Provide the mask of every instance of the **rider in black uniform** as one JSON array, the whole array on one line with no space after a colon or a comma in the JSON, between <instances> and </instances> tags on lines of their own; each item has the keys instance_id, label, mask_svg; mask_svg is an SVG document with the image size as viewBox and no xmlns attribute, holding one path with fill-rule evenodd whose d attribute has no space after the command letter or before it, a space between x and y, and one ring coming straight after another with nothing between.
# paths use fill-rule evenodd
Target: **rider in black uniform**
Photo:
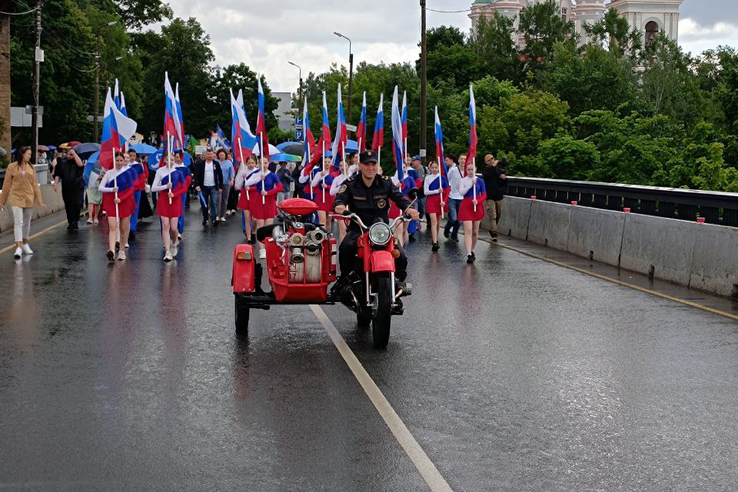
<instances>
[{"instance_id":1,"label":"rider in black uniform","mask_svg":"<svg viewBox=\"0 0 738 492\"><path fill-rule=\"evenodd\" d=\"M415 221L420 217L416 209L409 208L412 204L393 183L390 178L378 175L377 154L372 151L365 151L360 156L359 173L345 181L341 187L334 203L334 211L338 214L343 214L348 207L350 211L357 214L365 225L369 226L379 220L388 224L389 200L393 201ZM351 272L355 271L357 267L357 243L360 233L359 225L350 221L346 235L339 248L339 261L341 269L341 278L339 282L345 282ZM398 281L403 282L407 275L407 259L403 250L396 245L400 250L400 255L395 261L396 269L395 276Z\"/></svg>"}]
</instances>

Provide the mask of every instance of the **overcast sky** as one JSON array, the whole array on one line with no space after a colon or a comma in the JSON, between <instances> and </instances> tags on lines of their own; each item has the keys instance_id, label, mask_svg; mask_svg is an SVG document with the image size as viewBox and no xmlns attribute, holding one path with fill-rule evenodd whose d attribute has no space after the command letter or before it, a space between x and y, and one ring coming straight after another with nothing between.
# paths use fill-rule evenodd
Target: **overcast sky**
<instances>
[{"instance_id":1,"label":"overcast sky","mask_svg":"<svg viewBox=\"0 0 738 492\"><path fill-rule=\"evenodd\" d=\"M184 18L193 17L198 19L210 36L217 63L221 65L244 62L257 72L264 73L273 91L295 91L298 84L298 71L286 62L293 61L302 67L304 77L310 72L322 73L334 62L348 66L348 42L333 35L335 30L352 39L355 64L364 61L371 63L413 61L417 59L420 28L419 2L415 0L342 0L339 4L322 0L168 0L176 16ZM686 51L695 53L724 44L738 47L738 0L684 0L680 24L680 43ZM468 12L443 14L428 12L428 26L453 25L467 31L470 27ZM427 0L428 8L440 10L461 10L470 8L472 0Z\"/></svg>"}]
</instances>

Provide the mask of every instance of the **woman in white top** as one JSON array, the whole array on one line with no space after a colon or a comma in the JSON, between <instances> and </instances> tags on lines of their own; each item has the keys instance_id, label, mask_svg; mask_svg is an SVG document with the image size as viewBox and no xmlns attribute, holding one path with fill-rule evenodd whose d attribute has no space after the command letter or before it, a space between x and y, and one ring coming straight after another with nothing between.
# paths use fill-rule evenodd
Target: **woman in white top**
<instances>
[{"instance_id":1,"label":"woman in white top","mask_svg":"<svg viewBox=\"0 0 738 492\"><path fill-rule=\"evenodd\" d=\"M432 239L432 251L435 252L439 250L438 238L440 231L440 220L447 198L449 187L448 179L440 174L438 162L430 162L429 168L430 172L424 179L424 192L426 199L426 212L430 217L431 222L430 227Z\"/></svg>"},{"instance_id":2,"label":"woman in white top","mask_svg":"<svg viewBox=\"0 0 738 492\"><path fill-rule=\"evenodd\" d=\"M245 181L254 175L259 173L259 169L256 166L256 160L254 156L249 156L244 164L241 165L235 179L234 187L240 192L237 206L242 212L242 230L247 239L247 242L253 244L252 233L252 203L256 204L256 200L261 198L255 187L251 187L245 186Z\"/></svg>"}]
</instances>

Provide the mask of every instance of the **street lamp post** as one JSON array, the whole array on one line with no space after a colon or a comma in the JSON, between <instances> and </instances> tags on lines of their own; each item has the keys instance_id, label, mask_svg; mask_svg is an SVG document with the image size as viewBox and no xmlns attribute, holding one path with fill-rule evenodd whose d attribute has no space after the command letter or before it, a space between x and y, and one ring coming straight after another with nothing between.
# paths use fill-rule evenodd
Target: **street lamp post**
<instances>
[{"instance_id":1,"label":"street lamp post","mask_svg":"<svg viewBox=\"0 0 738 492\"><path fill-rule=\"evenodd\" d=\"M350 66L349 75L349 84L348 107L348 113L347 122L351 123L350 122L352 113L351 114L352 102L352 84L353 62L352 43L350 38L338 32L333 32L337 36L346 39L349 43L349 62Z\"/></svg>"},{"instance_id":2,"label":"street lamp post","mask_svg":"<svg viewBox=\"0 0 738 492\"><path fill-rule=\"evenodd\" d=\"M287 63L299 69L299 77L298 100L298 112L302 109L303 105L303 81L301 73L301 67L293 62L289 61Z\"/></svg>"}]
</instances>

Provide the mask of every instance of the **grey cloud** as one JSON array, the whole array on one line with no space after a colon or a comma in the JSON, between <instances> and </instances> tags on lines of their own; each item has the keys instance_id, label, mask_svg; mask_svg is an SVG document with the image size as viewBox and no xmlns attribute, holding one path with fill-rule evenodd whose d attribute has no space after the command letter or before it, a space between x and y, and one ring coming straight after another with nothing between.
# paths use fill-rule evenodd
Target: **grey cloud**
<instances>
[{"instance_id":1,"label":"grey cloud","mask_svg":"<svg viewBox=\"0 0 738 492\"><path fill-rule=\"evenodd\" d=\"M719 22L723 22L731 24L738 24L738 2L735 0L685 0L682 5L680 10L682 18L690 18L698 24L707 27L711 26Z\"/></svg>"}]
</instances>

